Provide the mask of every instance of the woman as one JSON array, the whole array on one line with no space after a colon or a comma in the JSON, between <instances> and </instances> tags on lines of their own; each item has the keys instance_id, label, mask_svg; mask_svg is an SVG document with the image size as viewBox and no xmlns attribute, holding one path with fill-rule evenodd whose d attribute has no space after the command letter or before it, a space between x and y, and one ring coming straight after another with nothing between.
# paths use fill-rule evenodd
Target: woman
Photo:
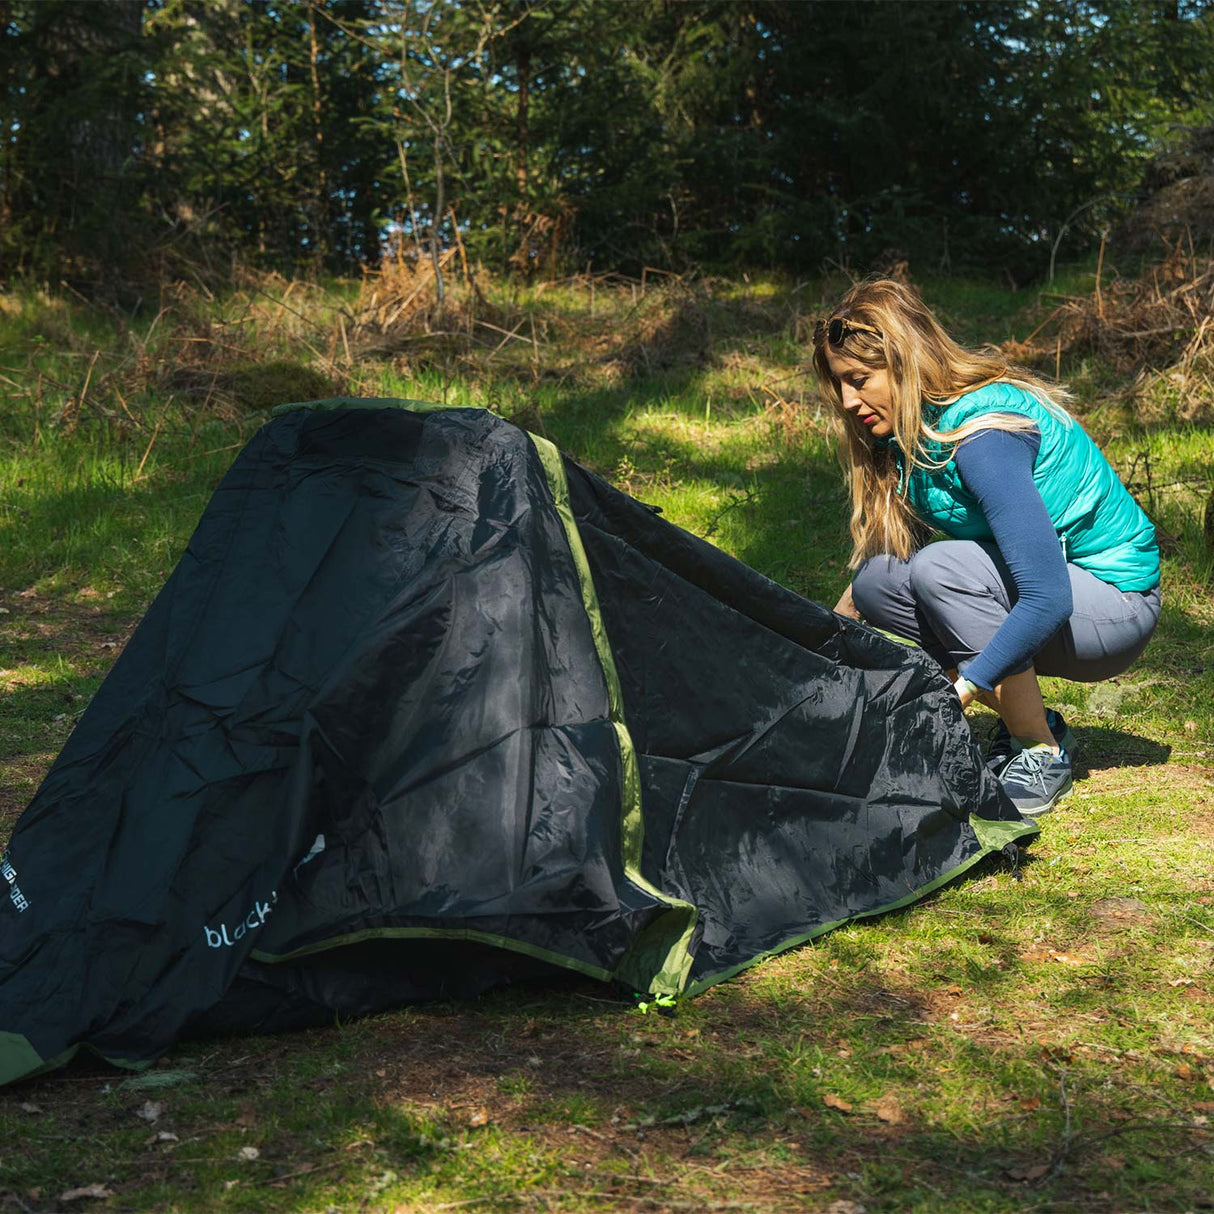
<instances>
[{"instance_id":1,"label":"woman","mask_svg":"<svg viewBox=\"0 0 1214 1214\"><path fill-rule=\"evenodd\" d=\"M945 668L964 707L977 698L1002 718L986 761L1023 815L1045 814L1070 790L1075 741L1060 713L1045 710L1037 680L1039 673L1090 683L1121 673L1141 654L1154 630L1160 610L1159 559L1154 528L1090 438L1066 411L1069 394L989 353L964 349L949 337L915 293L893 280L859 282L814 331L814 365L819 381L842 419L841 453L852 495L853 580L835 610L916 641ZM934 531L948 538L927 544Z\"/></svg>"}]
</instances>

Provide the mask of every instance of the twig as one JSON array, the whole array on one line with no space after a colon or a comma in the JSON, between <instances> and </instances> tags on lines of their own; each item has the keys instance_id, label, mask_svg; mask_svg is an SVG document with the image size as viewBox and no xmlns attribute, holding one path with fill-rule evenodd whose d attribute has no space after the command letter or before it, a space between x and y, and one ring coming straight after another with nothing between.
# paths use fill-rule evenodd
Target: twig
<instances>
[{"instance_id":1,"label":"twig","mask_svg":"<svg viewBox=\"0 0 1214 1214\"><path fill-rule=\"evenodd\" d=\"M716 532L719 524L725 515L735 508L748 504L758 498L759 492L752 488L747 488L743 494L731 493L729 502L711 519L705 531L701 533L701 538L708 539Z\"/></svg>"},{"instance_id":2,"label":"twig","mask_svg":"<svg viewBox=\"0 0 1214 1214\"><path fill-rule=\"evenodd\" d=\"M466 286L471 287L471 280L464 243L459 229L456 215L453 207L448 207L448 214L457 245Z\"/></svg>"},{"instance_id":3,"label":"twig","mask_svg":"<svg viewBox=\"0 0 1214 1214\"><path fill-rule=\"evenodd\" d=\"M185 457L186 460L190 460L208 457L215 454L242 447L244 443L238 442L218 448L192 454Z\"/></svg>"},{"instance_id":4,"label":"twig","mask_svg":"<svg viewBox=\"0 0 1214 1214\"><path fill-rule=\"evenodd\" d=\"M513 339L526 343L526 339L519 336L517 331L527 322L525 316L512 331L507 331L479 318L474 322L504 335L503 339L490 354L489 358L494 357L505 345L508 340Z\"/></svg>"},{"instance_id":5,"label":"twig","mask_svg":"<svg viewBox=\"0 0 1214 1214\"><path fill-rule=\"evenodd\" d=\"M116 396L123 410L132 423L139 429L146 429L145 425L133 416L119 388L115 384L114 391Z\"/></svg>"},{"instance_id":6,"label":"twig","mask_svg":"<svg viewBox=\"0 0 1214 1214\"><path fill-rule=\"evenodd\" d=\"M72 412L67 432L72 434L79 419L80 411L86 399L94 368L100 354L100 348L95 350L87 370L84 383L80 390L76 400L75 408Z\"/></svg>"},{"instance_id":7,"label":"twig","mask_svg":"<svg viewBox=\"0 0 1214 1214\"><path fill-rule=\"evenodd\" d=\"M161 307L151 323L148 330L143 339L142 343L146 352L146 347L158 323L168 310L168 307Z\"/></svg>"},{"instance_id":8,"label":"twig","mask_svg":"<svg viewBox=\"0 0 1214 1214\"><path fill-rule=\"evenodd\" d=\"M1178 912L1179 917L1201 928L1205 931L1214 934L1214 928L1188 915Z\"/></svg>"},{"instance_id":9,"label":"twig","mask_svg":"<svg viewBox=\"0 0 1214 1214\"><path fill-rule=\"evenodd\" d=\"M300 312L286 303L285 298L279 299L255 284L251 287L253 292L263 296L286 310L291 312L311 328L315 330L319 329L318 325ZM289 286L287 293L291 290Z\"/></svg>"},{"instance_id":10,"label":"twig","mask_svg":"<svg viewBox=\"0 0 1214 1214\"><path fill-rule=\"evenodd\" d=\"M1120 338L1131 339L1174 333L1182 326L1176 324L1142 330L1129 331L1110 326L1111 333Z\"/></svg>"},{"instance_id":11,"label":"twig","mask_svg":"<svg viewBox=\"0 0 1214 1214\"><path fill-rule=\"evenodd\" d=\"M339 1158L324 1164L310 1165L289 1173L269 1177L252 1182L256 1185L263 1186L273 1185L302 1176L311 1176L323 1171L331 1170L345 1163L345 1160Z\"/></svg>"},{"instance_id":12,"label":"twig","mask_svg":"<svg viewBox=\"0 0 1214 1214\"><path fill-rule=\"evenodd\" d=\"M573 1130L581 1132L621 1151L635 1163L639 1157L639 1153L619 1138L614 1139L578 1122L570 1126Z\"/></svg>"},{"instance_id":13,"label":"twig","mask_svg":"<svg viewBox=\"0 0 1214 1214\"><path fill-rule=\"evenodd\" d=\"M300 338L302 344L306 346L315 356L319 360L329 368L330 372L339 378L341 377L341 372L335 363L324 355L305 339Z\"/></svg>"},{"instance_id":14,"label":"twig","mask_svg":"<svg viewBox=\"0 0 1214 1214\"><path fill-rule=\"evenodd\" d=\"M1095 281L1095 299L1098 318L1103 319L1104 310L1101 289L1101 281L1108 231L1106 227L1102 232Z\"/></svg>"},{"instance_id":15,"label":"twig","mask_svg":"<svg viewBox=\"0 0 1214 1214\"><path fill-rule=\"evenodd\" d=\"M1211 479L1210 474L1201 476L1189 478L1152 486L1145 482L1128 482L1125 487L1132 491L1136 489L1152 488L1156 491L1161 491L1165 489L1184 488L1203 488L1209 484Z\"/></svg>"},{"instance_id":16,"label":"twig","mask_svg":"<svg viewBox=\"0 0 1214 1214\"><path fill-rule=\"evenodd\" d=\"M173 401L174 397L170 395L157 421L134 476L132 481L138 481L160 431L162 424Z\"/></svg>"},{"instance_id":17,"label":"twig","mask_svg":"<svg viewBox=\"0 0 1214 1214\"><path fill-rule=\"evenodd\" d=\"M1057 1174L1061 1172L1071 1148L1072 1140L1072 1105L1067 1089L1067 1077L1065 1069L1060 1069L1060 1100L1064 1114L1064 1124L1062 1140L1050 1163L1049 1174Z\"/></svg>"},{"instance_id":18,"label":"twig","mask_svg":"<svg viewBox=\"0 0 1214 1214\"><path fill-rule=\"evenodd\" d=\"M618 1202L622 1201L652 1203L655 1199L651 1193L631 1194L595 1190L557 1189L547 1190L533 1190L533 1194L541 1199L546 1196L559 1197L577 1197L585 1199ZM699 1212L721 1210L754 1210L758 1208L757 1203L752 1201L730 1201L720 1202L699 1200L683 1201L664 1198L660 1202L664 1208Z\"/></svg>"},{"instance_id":19,"label":"twig","mask_svg":"<svg viewBox=\"0 0 1214 1214\"><path fill-rule=\"evenodd\" d=\"M413 300L419 295L426 285L424 281L416 286L413 290L396 308L387 319L381 322L380 326L381 332L386 334L388 329L394 323Z\"/></svg>"},{"instance_id":20,"label":"twig","mask_svg":"<svg viewBox=\"0 0 1214 1214\"><path fill-rule=\"evenodd\" d=\"M1073 1141L1075 1145L1082 1148L1087 1148L1098 1142L1130 1133L1153 1131L1184 1131L1194 1134L1202 1134L1203 1128L1190 1123L1178 1122L1159 1122L1144 1121L1140 1122L1131 1122L1096 1133L1081 1135Z\"/></svg>"}]
</instances>

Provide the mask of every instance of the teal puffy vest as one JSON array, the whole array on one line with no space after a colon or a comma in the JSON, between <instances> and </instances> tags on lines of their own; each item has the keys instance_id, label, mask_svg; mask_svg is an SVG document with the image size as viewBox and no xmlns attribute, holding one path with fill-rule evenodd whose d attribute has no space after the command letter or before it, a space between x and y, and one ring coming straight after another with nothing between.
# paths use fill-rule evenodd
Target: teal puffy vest
<instances>
[{"instance_id":1,"label":"teal puffy vest","mask_svg":"<svg viewBox=\"0 0 1214 1214\"><path fill-rule=\"evenodd\" d=\"M1030 416L1041 434L1041 443L1032 475L1061 541L1066 559L1124 591L1147 591L1160 584L1160 567L1154 527L1098 448L1076 421L1059 417L1029 393L1008 383L993 383L969 392L933 415L935 428L947 432L982 414L1012 413ZM908 498L915 511L929 525L956 539L993 539L977 500L964 489L952 459L936 470L913 468L909 475Z\"/></svg>"}]
</instances>

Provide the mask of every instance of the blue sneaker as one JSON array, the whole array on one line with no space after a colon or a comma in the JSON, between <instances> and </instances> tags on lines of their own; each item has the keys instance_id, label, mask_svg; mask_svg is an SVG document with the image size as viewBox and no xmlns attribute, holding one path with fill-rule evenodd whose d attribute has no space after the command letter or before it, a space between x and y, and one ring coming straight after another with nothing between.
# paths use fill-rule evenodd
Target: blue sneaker
<instances>
[{"instance_id":1,"label":"blue sneaker","mask_svg":"<svg viewBox=\"0 0 1214 1214\"><path fill-rule=\"evenodd\" d=\"M1022 750L1021 742L1011 736L1006 724L1001 719L987 751L985 765L992 774L999 775L1011 759ZM1073 759L1078 755L1078 743L1062 714L1051 709L1046 712L1047 723L1056 743Z\"/></svg>"},{"instance_id":2,"label":"blue sneaker","mask_svg":"<svg viewBox=\"0 0 1214 1214\"><path fill-rule=\"evenodd\" d=\"M1056 755L1048 745L1038 744L1021 750L1008 761L999 776L1003 789L1023 817L1038 817L1051 811L1072 789L1072 761L1065 749Z\"/></svg>"}]
</instances>

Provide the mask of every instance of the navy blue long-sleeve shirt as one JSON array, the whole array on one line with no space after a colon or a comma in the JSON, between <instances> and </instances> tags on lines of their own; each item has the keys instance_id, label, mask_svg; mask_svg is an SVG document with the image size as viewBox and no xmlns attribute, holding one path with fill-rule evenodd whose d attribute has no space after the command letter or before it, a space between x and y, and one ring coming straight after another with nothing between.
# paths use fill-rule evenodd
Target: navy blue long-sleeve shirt
<instances>
[{"instance_id":1,"label":"navy blue long-sleeve shirt","mask_svg":"<svg viewBox=\"0 0 1214 1214\"><path fill-rule=\"evenodd\" d=\"M995 542L1012 575L1017 595L1010 613L986 647L964 668L964 676L978 687L990 690L1010 672L1025 665L1072 613L1073 603L1069 573L1060 542L1032 474L1041 439L1038 430L1024 431L983 430L960 443L953 456L963 486L978 500Z\"/></svg>"}]
</instances>

